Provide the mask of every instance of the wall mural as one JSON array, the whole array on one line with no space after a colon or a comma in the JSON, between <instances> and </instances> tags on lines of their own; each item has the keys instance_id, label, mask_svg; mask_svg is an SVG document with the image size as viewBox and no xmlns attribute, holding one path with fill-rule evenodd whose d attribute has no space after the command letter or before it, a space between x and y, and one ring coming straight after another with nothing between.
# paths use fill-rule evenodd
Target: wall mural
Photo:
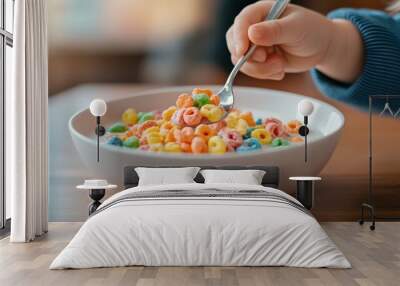
<instances>
[{"instance_id":1,"label":"wall mural","mask_svg":"<svg viewBox=\"0 0 400 286\"><path fill-rule=\"evenodd\" d=\"M227 47L225 35L234 18L251 0L226 8L229 1L179 1L172 1L166 9L160 1L118 1L121 5L111 4L106 1L75 1L49 1L49 88L50 172L49 215L52 221L81 221L87 218L87 206L91 201L86 190L78 190L74 187L90 179L102 179L119 187L105 191L105 198L123 189L123 168L128 165L143 166L204 166L251 165L276 166L280 168L280 188L293 195L296 191L296 183L288 179L293 176L321 176L323 181L317 183L313 212L320 220L353 220L359 218L361 204L368 199L368 135L369 117L366 111L367 101L358 107L326 96L316 82L317 75L308 73L287 74L283 80L262 80L239 73L233 85L234 99L233 109L228 112L221 108L218 95L233 67ZM375 112L373 116L374 132L374 200L382 215L397 215L399 166L397 152L399 120ZM350 4L345 1L323 4L305 0L292 2L323 12ZM383 8L381 1L368 1L370 7ZM384 109L385 101L377 104L376 111ZM298 107L305 99L312 107ZM399 103L393 102L389 104L395 113ZM125 11L135 11L134 17ZM169 25L161 24L168 18Z\"/></svg>"}]
</instances>

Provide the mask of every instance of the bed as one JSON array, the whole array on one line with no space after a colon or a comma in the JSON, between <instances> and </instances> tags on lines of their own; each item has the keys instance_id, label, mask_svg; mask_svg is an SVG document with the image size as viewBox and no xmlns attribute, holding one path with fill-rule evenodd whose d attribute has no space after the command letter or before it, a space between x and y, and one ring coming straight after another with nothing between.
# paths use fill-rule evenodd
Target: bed
<instances>
[{"instance_id":1,"label":"bed","mask_svg":"<svg viewBox=\"0 0 400 286\"><path fill-rule=\"evenodd\" d=\"M266 171L261 185L229 184L203 184L204 180L200 172L195 178L195 183L143 186L138 186L139 178L134 166L129 166L124 169L125 190L108 198L84 224L72 240L50 265L50 269L113 267L138 265L151 266L272 266L350 268L350 264L343 254L330 239L309 211L291 196L279 190L279 169L275 167L225 167L217 169L260 169ZM207 169L216 167L201 167Z\"/></svg>"}]
</instances>

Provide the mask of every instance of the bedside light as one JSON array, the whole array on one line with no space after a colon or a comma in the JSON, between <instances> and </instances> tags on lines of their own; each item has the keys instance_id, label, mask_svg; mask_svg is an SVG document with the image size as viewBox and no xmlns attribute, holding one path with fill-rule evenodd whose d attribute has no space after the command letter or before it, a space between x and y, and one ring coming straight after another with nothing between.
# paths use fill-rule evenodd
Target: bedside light
<instances>
[{"instance_id":1,"label":"bedside light","mask_svg":"<svg viewBox=\"0 0 400 286\"><path fill-rule=\"evenodd\" d=\"M100 99L94 99L90 104L90 111L93 116L99 117L104 116L107 110L107 106L105 101Z\"/></svg>"},{"instance_id":2,"label":"bedside light","mask_svg":"<svg viewBox=\"0 0 400 286\"><path fill-rule=\"evenodd\" d=\"M302 100L298 105L298 111L304 118L304 125L300 127L299 132L301 136L305 137L305 161L306 163L308 158L307 149L307 135L309 134L308 121L308 117L312 114L314 110L314 106L312 102L308 100Z\"/></svg>"},{"instance_id":3,"label":"bedside light","mask_svg":"<svg viewBox=\"0 0 400 286\"><path fill-rule=\"evenodd\" d=\"M97 162L99 162L99 144L100 136L102 136L106 133L106 129L101 125L101 117L104 116L107 110L107 106L105 101L101 99L94 99L90 104L90 111L92 115L96 117L96 126L95 133L97 136Z\"/></svg>"}]
</instances>

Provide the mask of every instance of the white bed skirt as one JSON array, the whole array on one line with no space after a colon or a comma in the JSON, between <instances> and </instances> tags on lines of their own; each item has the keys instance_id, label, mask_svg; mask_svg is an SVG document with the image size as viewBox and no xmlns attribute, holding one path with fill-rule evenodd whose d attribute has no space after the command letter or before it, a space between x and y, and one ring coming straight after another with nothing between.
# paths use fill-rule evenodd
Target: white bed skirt
<instances>
[{"instance_id":1,"label":"white bed skirt","mask_svg":"<svg viewBox=\"0 0 400 286\"><path fill-rule=\"evenodd\" d=\"M209 199L188 198L180 200L171 198L121 202L110 207L88 219L70 243L53 262L50 269L108 267L135 265L156 266L280 266L350 268L350 264L313 217L289 205L256 199L209 198ZM102 204L106 205L121 196L134 192L150 190L200 190L205 188L203 184L185 184L185 185L142 187L131 188L112 197ZM263 190L295 200L279 190L257 186L216 184L206 186L231 190L240 189Z\"/></svg>"}]
</instances>

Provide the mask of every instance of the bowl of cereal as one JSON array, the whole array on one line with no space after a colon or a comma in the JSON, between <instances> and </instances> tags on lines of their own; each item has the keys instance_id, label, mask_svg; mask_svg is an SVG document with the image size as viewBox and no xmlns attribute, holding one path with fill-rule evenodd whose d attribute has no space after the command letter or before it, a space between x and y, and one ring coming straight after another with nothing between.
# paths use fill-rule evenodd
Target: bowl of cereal
<instances>
[{"instance_id":1,"label":"bowl of cereal","mask_svg":"<svg viewBox=\"0 0 400 286\"><path fill-rule=\"evenodd\" d=\"M341 112L332 106L316 99L309 99L314 105L314 111L309 120L310 133L308 139L309 161L304 163L304 139L297 133L302 121L302 117L297 110L298 103L307 97L291 93L251 87L235 87L235 106L225 119L219 121L223 113L218 104L218 97L214 94L222 87L218 86L203 87L184 86L164 88L139 92L120 99L107 101L107 113L102 119L102 123L107 129L106 135L102 137L100 147L100 163L96 163L96 138L94 132L94 121L89 109L79 111L70 120L69 126L73 141L83 161L96 175L118 183L122 181L123 167L128 165L153 166L185 166L272 165L280 167L282 182L292 175L317 175L328 161L335 148L344 124L344 118Z\"/></svg>"}]
</instances>

